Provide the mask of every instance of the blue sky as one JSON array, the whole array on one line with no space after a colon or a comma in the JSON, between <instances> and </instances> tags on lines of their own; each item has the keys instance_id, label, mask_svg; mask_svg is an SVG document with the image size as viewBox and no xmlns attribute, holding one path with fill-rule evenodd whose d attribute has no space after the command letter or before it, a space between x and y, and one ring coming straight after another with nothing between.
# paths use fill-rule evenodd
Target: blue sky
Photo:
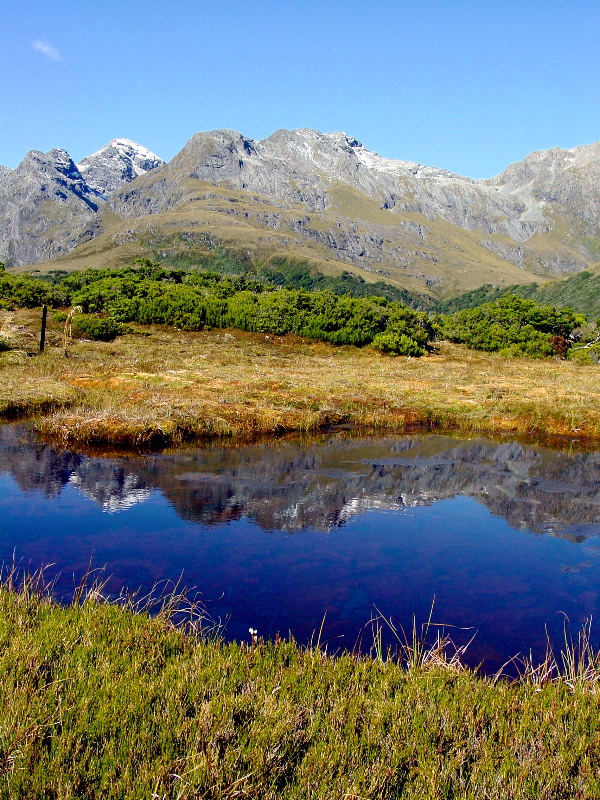
<instances>
[{"instance_id":1,"label":"blue sky","mask_svg":"<svg viewBox=\"0 0 600 800\"><path fill-rule=\"evenodd\" d=\"M168 161L196 131L230 127L258 140L281 128L313 127L323 131L345 130L382 155L438 166L472 177L489 177L534 150L555 146L568 147L600 140L600 2L432 0L397 2L229 0L97 2L78 0L33 0L20 4L4 1L0 31L0 100L3 110L0 132L0 163L14 168L27 150L65 147L76 161L117 137L133 138Z\"/></svg>"}]
</instances>

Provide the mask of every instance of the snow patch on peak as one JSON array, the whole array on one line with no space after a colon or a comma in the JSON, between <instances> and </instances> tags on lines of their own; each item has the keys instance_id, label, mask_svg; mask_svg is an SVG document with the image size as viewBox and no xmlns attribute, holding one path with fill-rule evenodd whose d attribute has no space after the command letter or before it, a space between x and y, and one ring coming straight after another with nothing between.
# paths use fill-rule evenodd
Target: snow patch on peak
<instances>
[{"instance_id":1,"label":"snow patch on peak","mask_svg":"<svg viewBox=\"0 0 600 800\"><path fill-rule=\"evenodd\" d=\"M163 160L145 147L125 138L114 139L102 148L84 159L77 165L88 185L105 196L117 189L122 185L164 164Z\"/></svg>"},{"instance_id":2,"label":"snow patch on peak","mask_svg":"<svg viewBox=\"0 0 600 800\"><path fill-rule=\"evenodd\" d=\"M117 138L112 140L109 144L116 145L120 145L134 149L139 151L150 152L144 146L140 145L132 140L125 138Z\"/></svg>"},{"instance_id":3,"label":"snow patch on peak","mask_svg":"<svg viewBox=\"0 0 600 800\"><path fill-rule=\"evenodd\" d=\"M413 175L421 178L437 180L455 180L460 177L449 171L432 167L426 167L416 162L386 158L373 151L368 150L357 138L343 131L325 133L309 128L301 128L293 131L280 130L263 142L268 143L272 138L283 139L288 149L302 152L326 172L328 171L326 162L343 153L355 159L368 170L396 177Z\"/></svg>"},{"instance_id":4,"label":"snow patch on peak","mask_svg":"<svg viewBox=\"0 0 600 800\"><path fill-rule=\"evenodd\" d=\"M112 140L103 147L89 156L85 157L80 163L85 164L98 157L109 157L113 155L113 151L117 151L120 155L128 157L140 157L158 162L162 164L163 160L147 148L131 140L124 138L118 138Z\"/></svg>"},{"instance_id":5,"label":"snow patch on peak","mask_svg":"<svg viewBox=\"0 0 600 800\"><path fill-rule=\"evenodd\" d=\"M421 166L415 162L395 160L383 157L359 144L354 149L358 160L367 168L381 172L397 175L409 172L416 173Z\"/></svg>"},{"instance_id":6,"label":"snow patch on peak","mask_svg":"<svg viewBox=\"0 0 600 800\"><path fill-rule=\"evenodd\" d=\"M159 157L147 148L131 140L123 138L119 138L111 141L107 147L112 146L120 152L137 155L146 159L151 159L159 162L164 163Z\"/></svg>"}]
</instances>

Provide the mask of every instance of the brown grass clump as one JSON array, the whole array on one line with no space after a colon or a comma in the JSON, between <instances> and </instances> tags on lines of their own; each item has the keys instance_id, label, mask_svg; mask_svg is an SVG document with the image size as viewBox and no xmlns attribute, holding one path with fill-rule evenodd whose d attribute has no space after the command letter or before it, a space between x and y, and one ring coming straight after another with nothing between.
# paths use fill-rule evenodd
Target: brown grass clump
<instances>
[{"instance_id":1,"label":"brown grass clump","mask_svg":"<svg viewBox=\"0 0 600 800\"><path fill-rule=\"evenodd\" d=\"M156 327L106 343L75 340L66 359L60 346L60 326L50 323L45 354L32 356L24 349L0 354L0 415L43 414L36 426L65 443L153 446L210 436L254 436L295 430L312 431L331 425L344 424L401 431L419 426L470 432L600 438L600 396L597 367L552 360L513 359L469 350L443 342L436 353L421 359L385 357L368 348L336 347L301 339L223 330L192 333ZM37 324L36 312L21 312L18 322L27 330Z\"/></svg>"}]
</instances>

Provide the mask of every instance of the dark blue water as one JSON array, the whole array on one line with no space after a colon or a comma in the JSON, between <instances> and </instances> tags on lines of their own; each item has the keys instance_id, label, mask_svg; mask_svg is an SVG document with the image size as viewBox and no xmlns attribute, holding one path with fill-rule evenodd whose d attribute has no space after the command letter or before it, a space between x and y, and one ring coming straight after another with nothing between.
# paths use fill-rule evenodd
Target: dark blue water
<instances>
[{"instance_id":1,"label":"dark blue water","mask_svg":"<svg viewBox=\"0 0 600 800\"><path fill-rule=\"evenodd\" d=\"M66 600L91 560L109 578L106 590L116 596L124 586L145 591L158 581L179 579L199 591L211 615L226 621L225 636L248 640L250 626L266 637L290 633L304 643L321 627L330 649L353 648L375 608L406 627L427 618L435 597L433 621L458 627L448 630L460 644L476 633L466 660L492 671L518 652L533 652L542 658L547 632L559 644L565 613L574 627L600 610L600 452L565 452L515 443L431 435L356 439L345 433L316 440L283 440L237 448L188 449L152 455L100 457L62 451L38 442L21 427L0 427L0 561L9 562L14 557L33 568L49 564L48 576L57 575L56 594Z\"/></svg>"}]
</instances>

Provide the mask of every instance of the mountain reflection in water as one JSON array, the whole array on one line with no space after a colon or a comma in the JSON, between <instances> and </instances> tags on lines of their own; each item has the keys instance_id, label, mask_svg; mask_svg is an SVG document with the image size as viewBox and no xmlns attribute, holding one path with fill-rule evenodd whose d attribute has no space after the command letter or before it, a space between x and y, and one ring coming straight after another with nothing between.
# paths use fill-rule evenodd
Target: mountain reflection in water
<instances>
[{"instance_id":1,"label":"mountain reflection in water","mask_svg":"<svg viewBox=\"0 0 600 800\"><path fill-rule=\"evenodd\" d=\"M527 444L435 435L382 436L358 439L346 432L314 439L285 439L238 447L207 446L147 455L92 456L55 449L20 426L0 425L0 512L0 554L6 562L13 551L33 564L54 563L63 571L79 573L93 550L95 563L106 564L115 584L146 585L182 570L219 600L215 610L231 617L229 635L242 637L247 631L246 623L262 625L262 633L272 635L283 623L300 635L310 635L327 610L333 634L354 638L375 604L397 614L411 601L410 611L425 611L434 594L444 600L445 622L468 623L468 608L473 605L473 624L480 625L483 606L494 632L484 631L474 652L496 662L507 654L498 646L511 624L523 625L528 610L538 639L548 615L563 610L578 616L598 610L596 539L600 533L600 452L564 452ZM544 605L543 596L548 587L544 569L556 582L557 607ZM343 529L353 537L319 539L314 537ZM361 549L372 577L362 576ZM564 549L568 544L585 546L585 552ZM303 534L293 546L286 534ZM258 538L257 529L280 537ZM530 534L551 534L534 542ZM486 600L490 580L496 588ZM566 542L550 548L550 539ZM276 609L287 602L286 614ZM539 582L539 597L531 594Z\"/></svg>"},{"instance_id":2,"label":"mountain reflection in water","mask_svg":"<svg viewBox=\"0 0 600 800\"><path fill-rule=\"evenodd\" d=\"M151 455L110 457L91 457L42 444L24 428L0 425L0 469L11 474L23 491L38 490L48 497L57 496L68 483L109 512L121 511L149 498L152 490L159 489L183 519L210 525L247 516L265 530L295 532L310 529L327 532L346 523L350 517L372 508L396 510L425 505L460 494L472 497L514 527L539 532L560 534L579 541L600 531L600 452L565 452L511 442L499 443L483 439L461 440L441 435L419 435L358 439L338 434L319 441L278 440L235 448L213 447L181 450Z\"/></svg>"}]
</instances>

